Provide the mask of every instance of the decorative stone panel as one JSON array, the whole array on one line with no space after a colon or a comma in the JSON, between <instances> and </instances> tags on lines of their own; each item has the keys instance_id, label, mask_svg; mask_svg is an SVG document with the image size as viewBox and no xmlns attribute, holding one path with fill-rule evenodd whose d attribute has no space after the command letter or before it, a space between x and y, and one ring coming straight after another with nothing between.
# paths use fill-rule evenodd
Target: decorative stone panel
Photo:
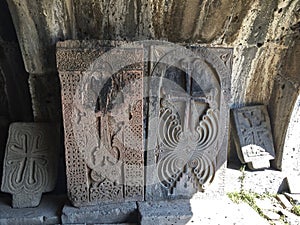
<instances>
[{"instance_id":1,"label":"decorative stone panel","mask_svg":"<svg viewBox=\"0 0 300 225\"><path fill-rule=\"evenodd\" d=\"M275 159L275 154L269 116L268 114L267 107L263 105L259 105L255 106L249 106L233 110L235 124L237 137L236 138L238 156L242 163L246 163L250 169L259 169L266 168L270 167L270 160Z\"/></svg>"},{"instance_id":2,"label":"decorative stone panel","mask_svg":"<svg viewBox=\"0 0 300 225\"><path fill-rule=\"evenodd\" d=\"M57 175L58 147L59 149L59 128L55 125L43 123L14 123L10 125L4 161L2 184L1 190L4 192L11 193L13 197L12 200L12 205L14 208L31 207L35 207L39 205L41 199L42 193L52 191L55 186Z\"/></svg>"},{"instance_id":3,"label":"decorative stone panel","mask_svg":"<svg viewBox=\"0 0 300 225\"><path fill-rule=\"evenodd\" d=\"M186 198L192 197L195 193L204 192L214 180L218 180L217 184L212 195L222 195L223 189L222 181L225 173L220 172L224 167L227 155L229 114L230 82L232 51L228 49L218 49L198 47L186 48L163 46L151 46L151 57L152 66L150 72L149 117L147 151L147 177L146 200Z\"/></svg>"},{"instance_id":4,"label":"decorative stone panel","mask_svg":"<svg viewBox=\"0 0 300 225\"><path fill-rule=\"evenodd\" d=\"M143 63L136 63L143 61L143 50L140 46L132 47L121 47L114 51L114 42L100 42L94 41L88 42L68 41L57 44L57 61L62 90L62 103L65 138L68 196L74 206L80 206L111 202L139 201L144 199L144 168L143 125Z\"/></svg>"}]
</instances>

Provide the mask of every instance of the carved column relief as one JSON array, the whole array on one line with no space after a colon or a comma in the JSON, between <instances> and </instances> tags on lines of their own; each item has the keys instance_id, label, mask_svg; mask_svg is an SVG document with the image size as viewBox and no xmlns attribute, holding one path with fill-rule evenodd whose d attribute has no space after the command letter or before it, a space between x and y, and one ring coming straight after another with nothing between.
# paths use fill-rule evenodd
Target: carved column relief
<instances>
[{"instance_id":1,"label":"carved column relief","mask_svg":"<svg viewBox=\"0 0 300 225\"><path fill-rule=\"evenodd\" d=\"M253 169L257 169L266 168L270 167L270 160L274 159L275 153L273 145L273 141L269 117L266 106L261 105L257 106L250 106L237 109L233 110L236 130L238 137L236 137L238 155L241 161L248 164L249 168Z\"/></svg>"},{"instance_id":2,"label":"carved column relief","mask_svg":"<svg viewBox=\"0 0 300 225\"><path fill-rule=\"evenodd\" d=\"M57 59L62 89L62 99L65 136L68 194L70 199L75 206L89 205L104 202L112 202L135 201L144 199L144 174L143 129L143 63L137 63L143 61L143 49L139 47L122 49L116 52L110 52L111 56L105 57L105 53L112 49L111 43L107 45L103 42L92 42L86 43L73 41L58 43L57 54Z\"/></svg>"}]
</instances>

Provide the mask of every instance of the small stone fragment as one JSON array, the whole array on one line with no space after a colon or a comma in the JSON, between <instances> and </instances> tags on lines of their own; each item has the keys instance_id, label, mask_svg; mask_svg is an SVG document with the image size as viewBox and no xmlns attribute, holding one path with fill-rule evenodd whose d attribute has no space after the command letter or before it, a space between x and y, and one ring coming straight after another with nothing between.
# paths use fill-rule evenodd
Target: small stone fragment
<instances>
[{"instance_id":1,"label":"small stone fragment","mask_svg":"<svg viewBox=\"0 0 300 225\"><path fill-rule=\"evenodd\" d=\"M41 199L42 193L51 191L54 189L57 175L57 167L56 165L58 156L57 152L59 144L59 132L56 125L44 123L14 123L10 125L4 161L2 185L1 190L4 192L11 193L13 197L12 200L12 205L14 208L35 207L39 205Z\"/></svg>"},{"instance_id":2,"label":"small stone fragment","mask_svg":"<svg viewBox=\"0 0 300 225\"><path fill-rule=\"evenodd\" d=\"M237 151L239 158L243 163L247 163L249 168L253 170L258 169L262 169L270 167L270 163L269 160L275 159L275 153L273 144L273 140L268 112L266 106L262 105L257 105L255 106L250 106L239 108L233 110L236 132L235 137L235 141L240 149L237 149Z\"/></svg>"}]
</instances>

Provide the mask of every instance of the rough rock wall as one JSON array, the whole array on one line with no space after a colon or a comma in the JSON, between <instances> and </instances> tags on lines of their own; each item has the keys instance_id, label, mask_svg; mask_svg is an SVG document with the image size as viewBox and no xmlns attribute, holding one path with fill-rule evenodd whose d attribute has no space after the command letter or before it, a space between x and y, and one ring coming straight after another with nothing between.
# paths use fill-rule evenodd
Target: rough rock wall
<instances>
[{"instance_id":1,"label":"rough rock wall","mask_svg":"<svg viewBox=\"0 0 300 225\"><path fill-rule=\"evenodd\" d=\"M290 65L294 58L299 45L296 40L299 39L300 0L274 0L270 1L258 0L135 0L120 0L116 1L102 0L42 0L38 1L26 0L7 0L17 33L26 69L30 76L30 82L35 120L61 120L59 115L53 116L60 106L58 84L55 62L55 44L58 40L71 39L102 39L129 40L164 39L175 42L199 43L211 46L234 47L234 56L232 82L232 108L258 103L270 105L269 106L275 138L275 146L278 157L274 163L275 167L280 168L283 141L292 107L299 92L299 67L297 63ZM48 88L43 96L38 95L47 85L49 81L53 82L53 88Z\"/></svg>"}]
</instances>

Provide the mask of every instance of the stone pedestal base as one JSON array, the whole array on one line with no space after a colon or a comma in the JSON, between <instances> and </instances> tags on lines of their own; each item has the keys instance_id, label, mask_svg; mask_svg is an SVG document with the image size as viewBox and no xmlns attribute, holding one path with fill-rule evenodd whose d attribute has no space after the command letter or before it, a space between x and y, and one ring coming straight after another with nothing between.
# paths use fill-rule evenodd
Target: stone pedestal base
<instances>
[{"instance_id":1,"label":"stone pedestal base","mask_svg":"<svg viewBox=\"0 0 300 225\"><path fill-rule=\"evenodd\" d=\"M137 215L137 206L135 202L128 202L126 203L104 204L93 206L77 208L67 205L64 206L61 219L62 219L62 224L109 224L128 223L136 221Z\"/></svg>"},{"instance_id":2,"label":"stone pedestal base","mask_svg":"<svg viewBox=\"0 0 300 225\"><path fill-rule=\"evenodd\" d=\"M186 199L187 200L179 200L162 201L152 202L138 202L138 206L141 218L141 225L156 225L160 224L169 225L174 224L179 225L183 225L187 223L192 217L192 213L190 205L190 200Z\"/></svg>"},{"instance_id":3,"label":"stone pedestal base","mask_svg":"<svg viewBox=\"0 0 300 225\"><path fill-rule=\"evenodd\" d=\"M61 224L60 213L62 208L64 204L67 199L66 196L51 196L53 195L43 196L43 197L39 206L35 208L29 208L15 209L11 207L11 201L8 195L0 196L0 224L4 224L11 225L15 224L30 225L53 224Z\"/></svg>"},{"instance_id":4,"label":"stone pedestal base","mask_svg":"<svg viewBox=\"0 0 300 225\"><path fill-rule=\"evenodd\" d=\"M25 194L22 192L20 192L20 193L12 195L12 207L15 208L20 208L37 207L40 203L42 195L42 193L29 194Z\"/></svg>"}]
</instances>

